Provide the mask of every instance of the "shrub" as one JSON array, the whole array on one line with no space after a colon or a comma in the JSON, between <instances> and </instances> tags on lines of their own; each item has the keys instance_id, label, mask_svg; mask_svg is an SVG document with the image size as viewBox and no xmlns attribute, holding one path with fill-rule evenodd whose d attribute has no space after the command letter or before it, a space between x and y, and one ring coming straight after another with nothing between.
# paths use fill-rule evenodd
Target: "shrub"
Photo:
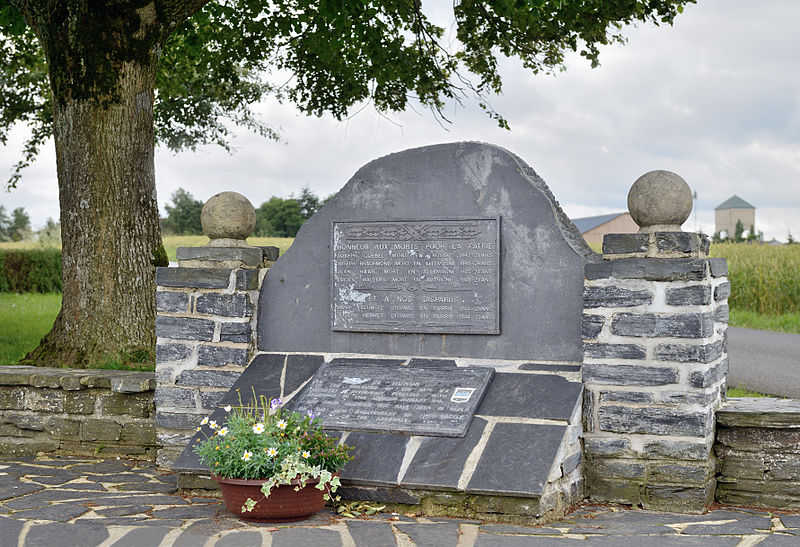
<instances>
[{"instance_id":1,"label":"shrub","mask_svg":"<svg viewBox=\"0 0 800 547\"><path fill-rule=\"evenodd\" d=\"M31 292L46 293L61 292L62 288L61 269L61 251L57 249L6 250L0 249L0 292L11 292L20 293Z\"/></svg>"}]
</instances>

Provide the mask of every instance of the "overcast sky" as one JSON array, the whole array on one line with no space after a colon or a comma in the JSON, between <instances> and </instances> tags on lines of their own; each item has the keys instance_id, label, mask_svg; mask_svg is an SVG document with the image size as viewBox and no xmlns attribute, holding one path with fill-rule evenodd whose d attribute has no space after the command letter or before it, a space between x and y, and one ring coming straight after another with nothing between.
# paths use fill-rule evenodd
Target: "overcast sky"
<instances>
[{"instance_id":1,"label":"overcast sky","mask_svg":"<svg viewBox=\"0 0 800 547\"><path fill-rule=\"evenodd\" d=\"M287 197L306 185L323 197L340 189L360 166L387 153L430 144L474 139L499 144L520 156L543 177L569 216L574 218L626 210L627 191L638 176L652 169L669 169L681 175L698 194L697 221L705 233L713 233L713 209L735 193L756 207L756 228L768 238L800 237L800 56L797 43L800 3L795 0L701 0L676 18L674 26L627 28L628 45L603 48L598 69L593 69L579 56L570 57L566 71L553 76L531 76L514 60L503 62L504 94L491 100L496 109L510 121L511 131L500 129L473 101L447 112L453 124L443 129L429 112L421 110L390 115L387 121L368 107L346 122L304 116L290 106L267 102L259 107L264 119L280 129L284 142L273 142L241 132L233 144L237 150L232 156L214 146L175 155L159 148L156 153L156 175L160 210L179 186L203 201L219 191L234 190L246 195L256 207L272 195ZM34 166L26 170L18 189L0 192L0 203L9 211L23 205L37 228L58 214L58 194L52 141ZM25 128L18 127L6 148L0 148L0 174L9 172L18 157ZM695 229L693 215L683 229Z\"/></svg>"}]
</instances>

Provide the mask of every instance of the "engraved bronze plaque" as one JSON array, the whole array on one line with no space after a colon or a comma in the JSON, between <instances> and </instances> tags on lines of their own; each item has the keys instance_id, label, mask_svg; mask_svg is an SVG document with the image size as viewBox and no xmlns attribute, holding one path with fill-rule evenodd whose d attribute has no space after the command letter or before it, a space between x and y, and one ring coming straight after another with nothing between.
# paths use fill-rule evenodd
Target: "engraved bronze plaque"
<instances>
[{"instance_id":1,"label":"engraved bronze plaque","mask_svg":"<svg viewBox=\"0 0 800 547\"><path fill-rule=\"evenodd\" d=\"M293 408L299 412L311 411L323 420L326 429L339 430L384 431L418 435L463 437L494 373L493 368L449 368L403 367L369 364L357 365L344 363L322 365Z\"/></svg>"},{"instance_id":2,"label":"engraved bronze plaque","mask_svg":"<svg viewBox=\"0 0 800 547\"><path fill-rule=\"evenodd\" d=\"M331 252L331 299L332 329L338 331L422 333L499 334L499 218L482 219L392 221L333 221Z\"/></svg>"}]
</instances>

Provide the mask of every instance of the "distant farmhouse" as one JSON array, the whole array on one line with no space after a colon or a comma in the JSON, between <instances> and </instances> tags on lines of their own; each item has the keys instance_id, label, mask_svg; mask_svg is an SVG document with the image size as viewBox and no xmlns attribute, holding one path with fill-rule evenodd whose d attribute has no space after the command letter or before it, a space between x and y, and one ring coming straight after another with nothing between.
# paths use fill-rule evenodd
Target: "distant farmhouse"
<instances>
[{"instance_id":1,"label":"distant farmhouse","mask_svg":"<svg viewBox=\"0 0 800 547\"><path fill-rule=\"evenodd\" d=\"M734 195L715 208L715 233L719 234L726 233L728 238L732 238L735 233L737 221L741 221L745 230L751 230L755 225L755 207L736 195Z\"/></svg>"},{"instance_id":2,"label":"distant farmhouse","mask_svg":"<svg viewBox=\"0 0 800 547\"><path fill-rule=\"evenodd\" d=\"M590 217L586 217L574 219L572 221L581 233L588 244L593 244L602 245L604 235L610 233L633 233L638 232L639 228L628 212L622 212Z\"/></svg>"}]
</instances>

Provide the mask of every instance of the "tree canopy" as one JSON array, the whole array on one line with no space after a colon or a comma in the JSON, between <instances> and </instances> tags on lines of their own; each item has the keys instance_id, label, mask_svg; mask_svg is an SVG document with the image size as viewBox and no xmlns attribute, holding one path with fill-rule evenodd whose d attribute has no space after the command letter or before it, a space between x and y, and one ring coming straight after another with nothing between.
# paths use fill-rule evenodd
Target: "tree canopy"
<instances>
[{"instance_id":1,"label":"tree canopy","mask_svg":"<svg viewBox=\"0 0 800 547\"><path fill-rule=\"evenodd\" d=\"M51 330L25 361L31 364L90 365L109 356L151 351L155 341L154 266L167 264L160 234L155 182L154 145L159 142L175 151L211 142L227 146L233 126L242 126L274 139L277 132L256 115L252 105L268 96L295 104L304 113L319 116L327 112L342 120L357 106L370 104L379 111L400 111L415 103L428 108L443 121L446 103L474 96L497 124L508 128L508 122L490 107L487 97L503 90L497 58L515 56L533 73L559 71L568 52L579 52L595 67L601 45L624 41L623 26L634 23L670 23L690 0L461 0L453 3L453 36L426 15L421 0L107 0L0 0L0 143L6 145L12 125L26 124L31 132L9 182L12 187L48 137L54 136L61 208L63 297L61 310Z\"/></svg>"}]
</instances>

